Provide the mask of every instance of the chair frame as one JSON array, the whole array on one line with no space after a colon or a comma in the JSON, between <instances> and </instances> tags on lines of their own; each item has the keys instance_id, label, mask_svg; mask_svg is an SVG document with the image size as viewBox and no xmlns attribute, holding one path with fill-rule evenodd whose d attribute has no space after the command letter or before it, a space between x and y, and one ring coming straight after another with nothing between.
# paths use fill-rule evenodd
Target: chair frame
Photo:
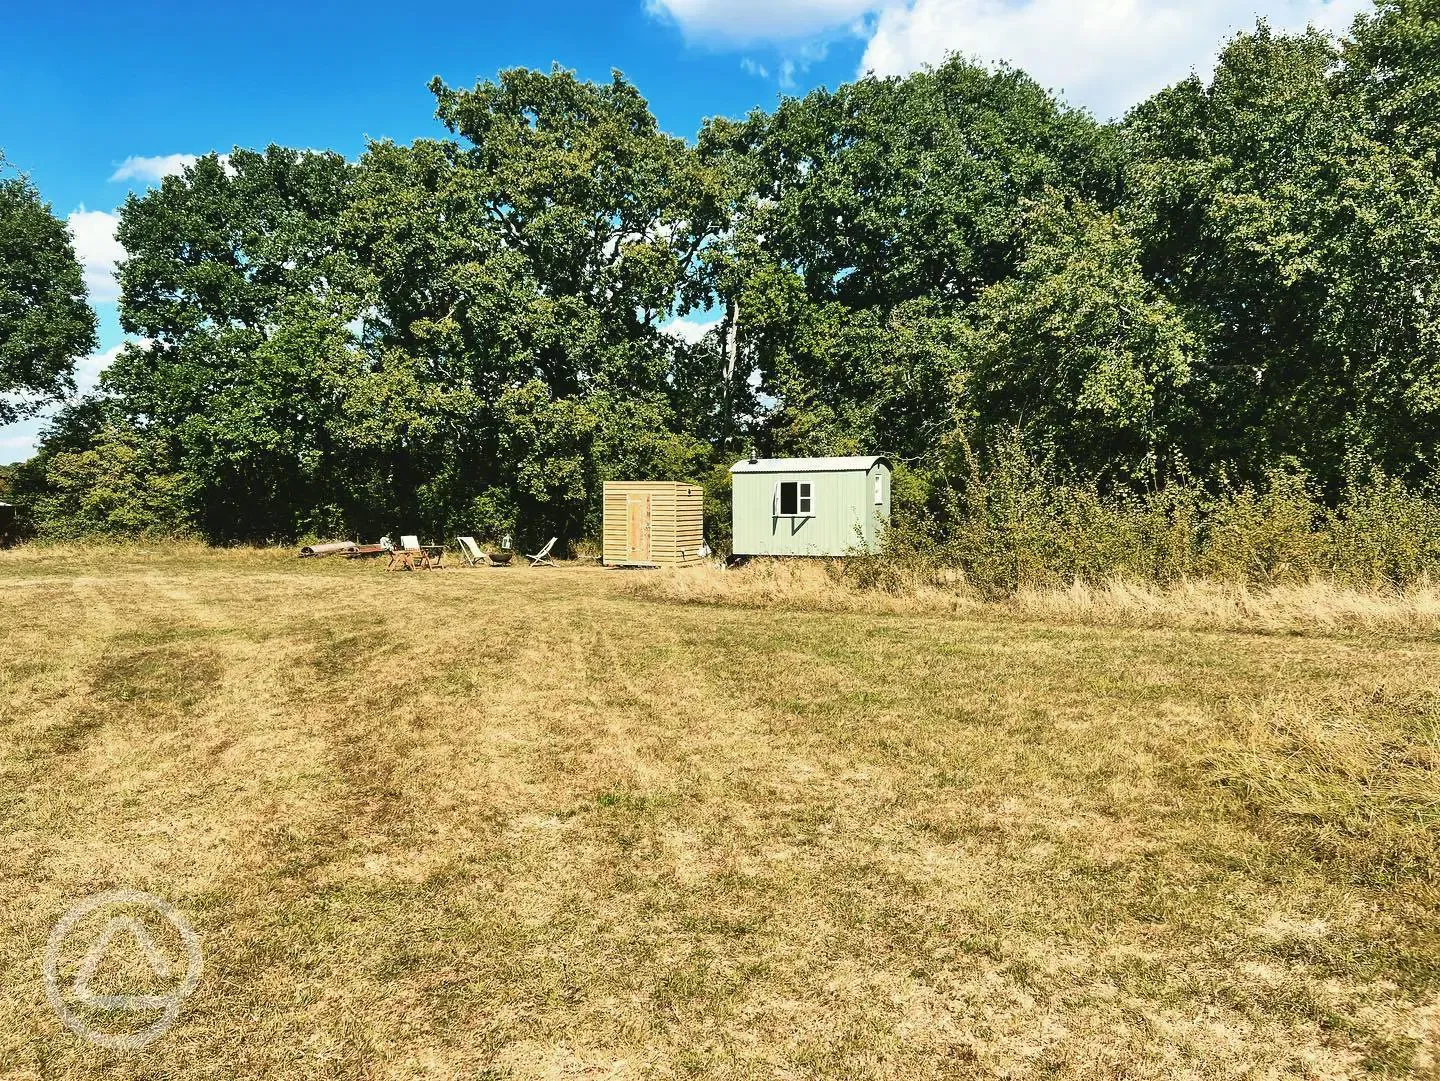
<instances>
[{"instance_id":1,"label":"chair frame","mask_svg":"<svg viewBox=\"0 0 1440 1081\"><path fill-rule=\"evenodd\" d=\"M558 537L552 537L538 554L525 556L531 561L529 567L546 566L555 567L555 563L549 558L551 552L558 541Z\"/></svg>"},{"instance_id":2,"label":"chair frame","mask_svg":"<svg viewBox=\"0 0 1440 1081\"><path fill-rule=\"evenodd\" d=\"M464 566L469 567L483 566L489 564L488 556L479 546L475 538L467 536L457 536L456 539Z\"/></svg>"}]
</instances>

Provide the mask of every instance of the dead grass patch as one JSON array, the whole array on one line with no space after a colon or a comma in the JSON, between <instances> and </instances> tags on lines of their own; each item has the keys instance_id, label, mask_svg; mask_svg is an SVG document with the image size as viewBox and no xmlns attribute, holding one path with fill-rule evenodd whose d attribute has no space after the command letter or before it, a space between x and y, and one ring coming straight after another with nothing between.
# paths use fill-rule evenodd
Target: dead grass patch
<instances>
[{"instance_id":1,"label":"dead grass patch","mask_svg":"<svg viewBox=\"0 0 1440 1081\"><path fill-rule=\"evenodd\" d=\"M1367 691L1354 686L1314 698L1294 689L1279 692L1248 709L1236 738L1215 757L1212 767L1222 782L1233 787L1258 814L1295 845L1307 847L1359 882L1400 884L1433 891L1440 887L1440 692L1402 676L1400 689L1380 685Z\"/></svg>"},{"instance_id":2,"label":"dead grass patch","mask_svg":"<svg viewBox=\"0 0 1440 1081\"><path fill-rule=\"evenodd\" d=\"M824 594L822 611L789 595L821 569L769 569L748 600L676 589L731 590L731 576L622 575L581 568L390 575L370 566L271 555L170 551L151 562L132 552L100 564L83 551L42 561L0 554L0 817L0 1073L8 1077L183 1078L1009 1078L1434 1077L1440 902L1433 887L1434 715L1440 644L1347 622L1342 635L1216 633L1216 617L1188 626L997 611L960 597L929 608L911 598ZM141 1054L107 1053L74 1040L47 1009L37 966L50 926L75 899L115 886L151 890L185 911L204 938L207 974L177 1027ZM97 722L45 741L80 716Z\"/></svg>"}]
</instances>

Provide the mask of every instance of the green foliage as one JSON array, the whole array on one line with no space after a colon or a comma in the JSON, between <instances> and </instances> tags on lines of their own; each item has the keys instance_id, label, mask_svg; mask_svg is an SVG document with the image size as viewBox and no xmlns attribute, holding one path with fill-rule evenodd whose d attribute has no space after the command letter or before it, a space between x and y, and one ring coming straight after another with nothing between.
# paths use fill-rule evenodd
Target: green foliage
<instances>
[{"instance_id":1,"label":"green foliage","mask_svg":"<svg viewBox=\"0 0 1440 1081\"><path fill-rule=\"evenodd\" d=\"M1435 0L1379 0L1373 11L1361 13L1345 46L1343 78L1348 91L1358 98L1367 128L1383 143L1404 148L1413 157L1436 164L1436 151L1440 144L1440 3Z\"/></svg>"},{"instance_id":2,"label":"green foliage","mask_svg":"<svg viewBox=\"0 0 1440 1081\"><path fill-rule=\"evenodd\" d=\"M1276 472L1262 486L1250 486L1216 504L1206 521L1204 551L1199 565L1203 573L1224 580L1249 581L1267 584L1308 580L1321 570L1324 556L1323 507L1309 489L1303 476Z\"/></svg>"},{"instance_id":3,"label":"green foliage","mask_svg":"<svg viewBox=\"0 0 1440 1081\"><path fill-rule=\"evenodd\" d=\"M1327 506L1304 473L1276 470L1259 483L1216 496L1187 481L1137 495L1125 489L1104 492L1092 482L1063 481L1030 458L1013 436L982 466L960 455L964 473L933 479L929 504L900 512L880 557L855 559L845 573L863 588L894 589L958 570L969 584L991 595L1004 595L1023 588L1063 587L1077 581L1095 583L1116 578L1168 586L1192 577L1261 585L1294 584L1321 577L1368 588L1404 588L1440 576L1440 500L1376 473L1352 485L1335 507ZM935 530L935 499L944 505L943 528Z\"/></svg>"},{"instance_id":4,"label":"green foliage","mask_svg":"<svg viewBox=\"0 0 1440 1081\"><path fill-rule=\"evenodd\" d=\"M187 527L188 479L175 472L161 445L144 434L122 425L105 425L84 450L62 451L47 457L44 464L44 494L33 507L39 536L46 539L176 537L193 532Z\"/></svg>"},{"instance_id":5,"label":"green foliage","mask_svg":"<svg viewBox=\"0 0 1440 1081\"><path fill-rule=\"evenodd\" d=\"M709 226L719 226L719 180L680 140L661 132L643 97L617 71L608 84L583 83L557 66L550 74L515 68L468 91L451 89L438 79L432 82L441 121L472 145L462 153L468 195L509 252L517 252L545 299L560 303L545 306L551 318L586 320L593 313L596 342L550 334L543 339L539 364L559 393L573 392L581 377L625 379L644 369L644 354L625 349L623 344L653 339L656 318L676 306L689 307L685 294L693 291L690 269Z\"/></svg>"},{"instance_id":6,"label":"green foliage","mask_svg":"<svg viewBox=\"0 0 1440 1081\"><path fill-rule=\"evenodd\" d=\"M271 148L263 154L236 149L224 164L212 153L146 195L127 198L116 233L130 256L120 268L122 325L147 341L125 348L101 381L133 426L160 447L184 480L185 520L216 541L277 539L338 532L353 504L352 457L336 438L341 409L363 367L351 349L347 324L359 309L335 230L351 169L340 156Z\"/></svg>"},{"instance_id":7,"label":"green foliage","mask_svg":"<svg viewBox=\"0 0 1440 1081\"><path fill-rule=\"evenodd\" d=\"M733 484L729 466L723 463L711 469L703 478L703 500L704 532L707 543L717 555L728 557L732 551L733 541Z\"/></svg>"},{"instance_id":8,"label":"green foliage","mask_svg":"<svg viewBox=\"0 0 1440 1081\"><path fill-rule=\"evenodd\" d=\"M1413 490L1377 471L1353 482L1339 506L1326 512L1327 554L1326 573L1361 587L1389 586L1399 588L1440 573L1440 499Z\"/></svg>"},{"instance_id":9,"label":"green foliage","mask_svg":"<svg viewBox=\"0 0 1440 1081\"><path fill-rule=\"evenodd\" d=\"M956 403L949 388L966 363L963 315L983 290L1013 273L1026 227L1025 200L1053 192L1111 202L1118 193L1122 165L1115 133L1061 104L1023 73L955 60L904 79L861 78L856 83L782 102L773 114L755 112L743 123L712 121L700 136L701 157L723 164L742 186L735 226L725 242L711 246L706 265L715 292L738 305L745 366L771 405L758 426L761 447L772 452L825 454L867 449L921 457L953 424Z\"/></svg>"},{"instance_id":10,"label":"green foliage","mask_svg":"<svg viewBox=\"0 0 1440 1081\"><path fill-rule=\"evenodd\" d=\"M1096 580L1114 575L1167 582L1187 574L1193 564L1195 548L1193 493L1180 486L1139 497L1123 490L1105 496L1093 483L1063 483L1031 461L1014 438L1000 447L987 469L974 468L956 484L954 520L939 551L945 561L960 566L968 579L987 592L1008 592L1019 588L1064 584L1077 579Z\"/></svg>"},{"instance_id":11,"label":"green foliage","mask_svg":"<svg viewBox=\"0 0 1440 1081\"><path fill-rule=\"evenodd\" d=\"M660 132L642 98L617 74L608 85L585 84L558 68L549 75L517 69L467 91L432 83L441 119L470 145L421 141L408 148L376 143L360 166L342 224L356 255L358 280L371 307L361 349L380 354L378 387L361 386L362 404L351 411L372 453L390 461L394 489L385 502L436 531L511 532L528 543L598 534L600 486L610 478L691 479L708 465L709 446L681 430L675 410L695 404L674 377L677 345L658 328L662 317L691 303L700 242L717 213L716 178L683 142Z\"/></svg>"},{"instance_id":12,"label":"green foliage","mask_svg":"<svg viewBox=\"0 0 1440 1081\"><path fill-rule=\"evenodd\" d=\"M0 425L9 424L75 392L74 360L96 347L96 317L86 302L85 284L66 223L56 218L26 177L10 175L4 154L0 151Z\"/></svg>"},{"instance_id":13,"label":"green foliage","mask_svg":"<svg viewBox=\"0 0 1440 1081\"><path fill-rule=\"evenodd\" d=\"M1117 217L1081 204L1069 209L1049 203L1035 208L1030 226L1031 242L1014 275L988 288L977 302L971 350L973 360L958 390L973 411L975 436L982 444L1011 428L1019 429L1026 445L1041 449L1072 473L1104 480L1152 481L1175 472L1178 451L1172 442L1182 407L1179 392L1189 381L1196 343L1176 306L1145 278L1140 265L1141 242Z\"/></svg>"},{"instance_id":14,"label":"green foliage","mask_svg":"<svg viewBox=\"0 0 1440 1081\"><path fill-rule=\"evenodd\" d=\"M1124 130L1131 149L1129 212L1143 241L1145 274L1168 291L1200 339L1175 440L1191 465L1204 476L1227 473L1254 481L1285 459L1298 460L1334 494L1357 459L1399 477L1420 481L1434 473L1440 438L1440 184L1432 144L1423 155L1378 138L1374 117L1333 42L1318 33L1284 36L1262 26L1228 44L1208 86L1195 77L1160 93L1129 115ZM1365 94L1382 93L1373 80L1362 80ZM1406 81L1383 76L1386 88Z\"/></svg>"},{"instance_id":15,"label":"green foliage","mask_svg":"<svg viewBox=\"0 0 1440 1081\"><path fill-rule=\"evenodd\" d=\"M431 83L447 139L371 143L361 160L278 148L206 157L121 209L121 319L134 341L106 373L99 396L64 410L17 481L42 530L128 533L193 529L216 541L418 532L432 540L462 532L570 547L597 534L606 479L702 480L710 543L728 547L729 465L751 445L766 455L884 453L897 462L890 561L855 564L885 589L898 583L886 566L954 568L993 591L1117 575L1167 583L1197 574L1265 583L1323 575L1402 588L1436 567L1434 483L1440 456L1440 16L1435 0L1381 0L1344 41L1259 27L1225 43L1212 77L1182 80L1108 126L1066 105L1021 72L954 60L904 78L864 78L734 120L707 121L694 145L662 132L641 94L619 74L592 84L563 71L508 70L467 90ZM92 323L74 320L79 274L61 227L23 181L4 182L0 209L24 227L0 232L0 315L6 314L5 267L31 267L30 315L0 322L0 390L54 397L68 390L69 356L89 346ZM717 328L687 344L661 330L671 317L716 314Z\"/></svg>"}]
</instances>

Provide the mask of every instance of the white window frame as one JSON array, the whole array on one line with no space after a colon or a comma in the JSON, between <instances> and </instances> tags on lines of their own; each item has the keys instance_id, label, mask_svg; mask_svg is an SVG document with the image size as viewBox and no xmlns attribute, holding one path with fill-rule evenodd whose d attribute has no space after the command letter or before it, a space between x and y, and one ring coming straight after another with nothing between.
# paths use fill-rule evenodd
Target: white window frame
<instances>
[{"instance_id":1,"label":"white window frame","mask_svg":"<svg viewBox=\"0 0 1440 1081\"><path fill-rule=\"evenodd\" d=\"M776 481L773 490L772 513L775 518L797 519L813 517L813 486L811 481ZM791 484L796 485L795 513L783 513L782 486Z\"/></svg>"},{"instance_id":2,"label":"white window frame","mask_svg":"<svg viewBox=\"0 0 1440 1081\"><path fill-rule=\"evenodd\" d=\"M874 506L883 506L884 502L883 493L884 489L882 473L876 472L874 482Z\"/></svg>"}]
</instances>

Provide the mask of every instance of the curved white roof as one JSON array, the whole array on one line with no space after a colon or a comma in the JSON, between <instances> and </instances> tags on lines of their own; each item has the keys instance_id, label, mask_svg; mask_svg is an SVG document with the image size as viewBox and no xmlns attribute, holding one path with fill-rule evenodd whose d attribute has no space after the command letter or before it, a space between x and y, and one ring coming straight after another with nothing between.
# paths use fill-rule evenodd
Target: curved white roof
<instances>
[{"instance_id":1,"label":"curved white roof","mask_svg":"<svg viewBox=\"0 0 1440 1081\"><path fill-rule=\"evenodd\" d=\"M844 456L832 457L764 459L756 461L742 460L730 469L731 474L758 473L790 473L852 471L867 472L878 463L889 464L885 456Z\"/></svg>"}]
</instances>

